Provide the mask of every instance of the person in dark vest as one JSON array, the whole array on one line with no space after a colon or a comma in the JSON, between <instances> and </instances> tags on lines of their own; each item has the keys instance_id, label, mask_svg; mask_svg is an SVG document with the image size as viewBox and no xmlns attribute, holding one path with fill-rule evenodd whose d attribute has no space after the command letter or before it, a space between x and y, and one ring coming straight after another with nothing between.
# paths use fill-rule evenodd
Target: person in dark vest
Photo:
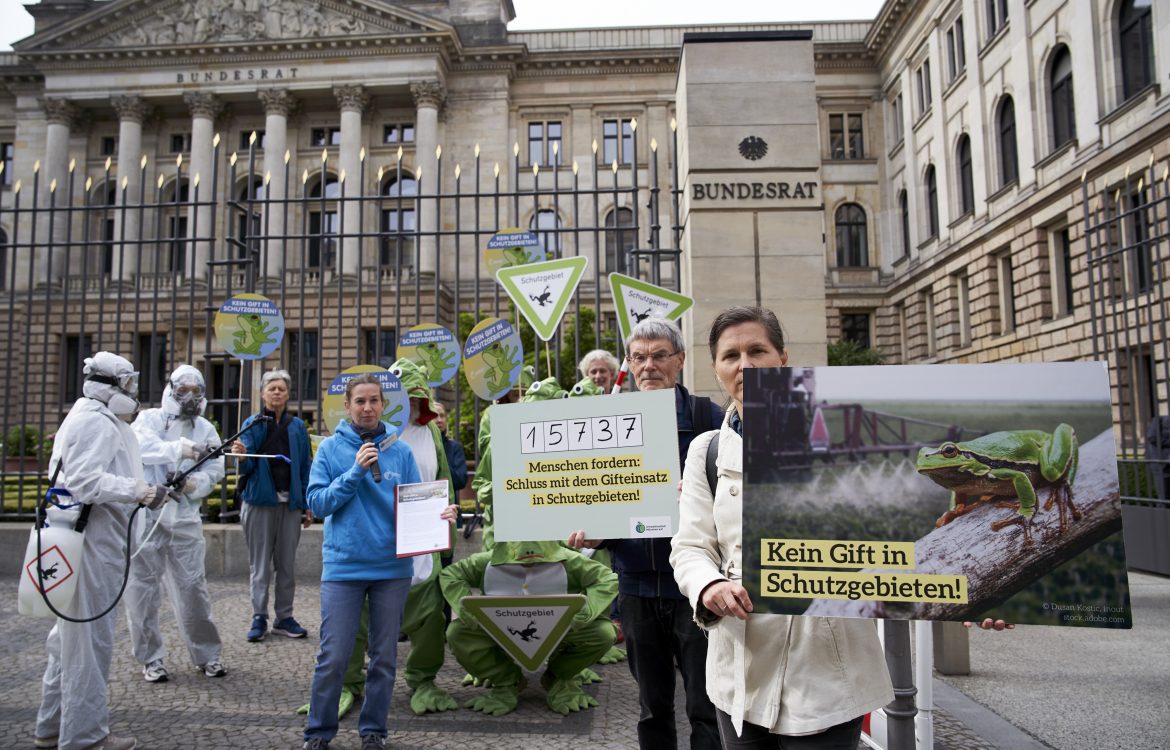
<instances>
[{"instance_id":1,"label":"person in dark vest","mask_svg":"<svg viewBox=\"0 0 1170 750\"><path fill-rule=\"evenodd\" d=\"M677 743L674 703L675 671L663 665L676 664L682 677L691 732L690 747L694 750L721 748L714 707L707 695L705 675L707 640L693 620L691 606L679 590L669 560L671 549L670 538L604 540L587 540L582 532L574 532L567 541L571 547L601 547L611 550L619 582L618 603L630 669L638 687L641 712L637 730L641 750L676 749ZM626 342L627 359L638 391L674 389L681 468L693 437L719 427L724 413L709 398L693 395L677 381L685 361L685 343L677 325L663 320L647 319L634 327Z\"/></svg>"}]
</instances>

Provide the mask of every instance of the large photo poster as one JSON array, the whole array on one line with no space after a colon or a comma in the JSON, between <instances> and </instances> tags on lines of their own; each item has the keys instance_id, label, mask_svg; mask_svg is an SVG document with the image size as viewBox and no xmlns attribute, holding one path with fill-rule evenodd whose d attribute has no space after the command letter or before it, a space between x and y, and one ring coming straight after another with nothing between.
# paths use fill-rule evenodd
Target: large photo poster
<instances>
[{"instance_id":1,"label":"large photo poster","mask_svg":"<svg viewBox=\"0 0 1170 750\"><path fill-rule=\"evenodd\" d=\"M1016 623L1126 628L1132 626L1124 550L1108 377L1103 363L1076 363L753 369L744 372L744 576L757 612L906 619L975 620L990 616Z\"/></svg>"}]
</instances>

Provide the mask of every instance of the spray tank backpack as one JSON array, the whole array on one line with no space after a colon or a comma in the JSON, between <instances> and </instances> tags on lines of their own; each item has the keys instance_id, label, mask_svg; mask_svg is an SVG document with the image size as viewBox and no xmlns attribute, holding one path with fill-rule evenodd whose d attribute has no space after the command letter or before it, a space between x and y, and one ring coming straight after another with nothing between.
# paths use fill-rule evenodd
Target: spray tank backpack
<instances>
[{"instance_id":1,"label":"spray tank backpack","mask_svg":"<svg viewBox=\"0 0 1170 750\"><path fill-rule=\"evenodd\" d=\"M63 462L59 462L44 498L37 507L36 518L26 550L21 572L18 593L18 610L21 615L37 617L57 617L53 610L64 611L72 604L82 563L83 551L83 534L92 506L73 502L69 491L55 486Z\"/></svg>"}]
</instances>

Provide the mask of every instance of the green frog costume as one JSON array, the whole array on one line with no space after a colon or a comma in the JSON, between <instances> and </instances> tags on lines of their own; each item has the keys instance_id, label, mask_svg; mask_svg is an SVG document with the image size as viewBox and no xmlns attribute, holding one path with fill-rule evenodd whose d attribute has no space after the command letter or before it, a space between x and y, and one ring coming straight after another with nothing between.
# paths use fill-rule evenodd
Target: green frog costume
<instances>
[{"instance_id":1,"label":"green frog costume","mask_svg":"<svg viewBox=\"0 0 1170 750\"><path fill-rule=\"evenodd\" d=\"M447 639L458 662L483 685L491 684L489 692L465 703L466 707L499 717L515 709L524 683L522 671L462 607L464 597L477 590L491 596L584 594L586 605L574 615L570 629L551 656L540 684L547 690L546 701L551 710L565 715L599 705L581 687L580 673L608 651L614 640L615 629L605 616L617 592L617 576L611 570L555 542L508 542L495 545L491 551L475 554L442 570L440 577L441 590L456 616L447 628Z\"/></svg>"},{"instance_id":2,"label":"green frog costume","mask_svg":"<svg viewBox=\"0 0 1170 750\"><path fill-rule=\"evenodd\" d=\"M477 438L477 460L474 477L471 483L472 488L476 493L478 502L482 508L483 550L490 551L494 544L494 515L492 505L492 471L490 441L491 428L490 423L490 405L481 415ZM535 379L534 367L530 365L523 368L520 375L520 388L524 393L532 386Z\"/></svg>"}]
</instances>

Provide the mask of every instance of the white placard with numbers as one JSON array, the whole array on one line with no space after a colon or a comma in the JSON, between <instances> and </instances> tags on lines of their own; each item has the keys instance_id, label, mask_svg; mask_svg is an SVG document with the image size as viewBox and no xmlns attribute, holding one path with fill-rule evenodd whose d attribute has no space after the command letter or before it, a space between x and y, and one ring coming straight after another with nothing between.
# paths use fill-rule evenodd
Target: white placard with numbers
<instances>
[{"instance_id":1,"label":"white placard with numbers","mask_svg":"<svg viewBox=\"0 0 1170 750\"><path fill-rule=\"evenodd\" d=\"M564 541L573 530L584 530L589 538L670 537L676 531L678 515L677 484L680 475L674 389L666 390L492 406L492 464L495 535L498 541Z\"/></svg>"}]
</instances>

